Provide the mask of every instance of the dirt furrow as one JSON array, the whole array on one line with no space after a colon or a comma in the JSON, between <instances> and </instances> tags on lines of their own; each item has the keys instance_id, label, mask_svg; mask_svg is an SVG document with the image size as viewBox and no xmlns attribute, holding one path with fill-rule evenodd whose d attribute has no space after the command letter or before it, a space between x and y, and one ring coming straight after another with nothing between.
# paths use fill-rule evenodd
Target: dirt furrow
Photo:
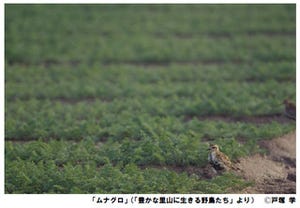
<instances>
[{"instance_id":1,"label":"dirt furrow","mask_svg":"<svg viewBox=\"0 0 300 208\"><path fill-rule=\"evenodd\" d=\"M184 117L184 121L187 122L195 118L202 121L214 121L233 122L237 122L252 123L261 124L274 122L283 123L289 123L294 121L279 113L278 114L262 115L244 116L240 116L234 117L231 115L214 115L194 116L186 116Z\"/></svg>"}]
</instances>

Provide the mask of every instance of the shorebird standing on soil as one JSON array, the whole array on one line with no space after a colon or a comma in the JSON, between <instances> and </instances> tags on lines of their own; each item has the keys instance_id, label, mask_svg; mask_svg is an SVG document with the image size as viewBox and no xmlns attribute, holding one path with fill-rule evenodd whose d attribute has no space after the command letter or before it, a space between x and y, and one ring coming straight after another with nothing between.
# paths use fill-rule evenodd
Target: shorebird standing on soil
<instances>
[{"instance_id":1,"label":"shorebird standing on soil","mask_svg":"<svg viewBox=\"0 0 300 208\"><path fill-rule=\"evenodd\" d=\"M209 150L208 160L209 162L216 171L216 172L220 171L218 172L228 171L232 166L232 164L230 160L227 155L226 155L219 150L219 146L215 144L210 144L208 151Z\"/></svg>"},{"instance_id":2,"label":"shorebird standing on soil","mask_svg":"<svg viewBox=\"0 0 300 208\"><path fill-rule=\"evenodd\" d=\"M296 120L296 108L295 104L291 102L287 99L285 99L282 104L286 105L285 106L285 115L289 118L294 119L292 120Z\"/></svg>"}]
</instances>

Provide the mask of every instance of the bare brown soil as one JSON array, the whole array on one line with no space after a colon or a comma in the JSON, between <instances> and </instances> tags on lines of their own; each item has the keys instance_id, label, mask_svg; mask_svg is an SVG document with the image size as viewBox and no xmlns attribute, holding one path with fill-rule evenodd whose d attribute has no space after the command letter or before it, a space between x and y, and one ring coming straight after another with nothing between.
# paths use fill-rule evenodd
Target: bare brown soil
<instances>
[{"instance_id":1,"label":"bare brown soil","mask_svg":"<svg viewBox=\"0 0 300 208\"><path fill-rule=\"evenodd\" d=\"M87 97L75 98L58 97L54 97L50 99L45 97L35 97L36 100L49 100L53 102L59 102L69 104L76 104L81 102L90 103L97 101L100 101L104 103L108 103L113 101L113 99L111 98L107 98L92 96L85 96ZM27 97L11 97L6 100L8 101L13 101L17 100L28 101L33 98L29 96Z\"/></svg>"},{"instance_id":2,"label":"bare brown soil","mask_svg":"<svg viewBox=\"0 0 300 208\"><path fill-rule=\"evenodd\" d=\"M292 194L296 193L296 133L294 132L287 135L271 140L261 141L260 146L267 149L268 153L265 155L261 155L257 154L246 158L241 158L239 162L235 165L239 170L235 172L246 180L253 181L255 185L244 190L243 193L260 194Z\"/></svg>"},{"instance_id":3,"label":"bare brown soil","mask_svg":"<svg viewBox=\"0 0 300 208\"><path fill-rule=\"evenodd\" d=\"M214 32L206 33L182 33L176 32L178 33L173 33L172 36L180 39L189 39L197 37L207 37L215 39L225 38L227 39L231 39L235 37L237 35L234 33L223 32L213 33ZM286 36L290 36L294 37L296 35L295 32L285 31L250 31L246 32L239 35L248 35L249 37L254 36L260 36L273 37L280 36L278 37ZM164 39L170 37L170 34L166 33L154 33L153 35L158 38Z\"/></svg>"},{"instance_id":4,"label":"bare brown soil","mask_svg":"<svg viewBox=\"0 0 300 208\"><path fill-rule=\"evenodd\" d=\"M196 119L201 120L205 121L207 120L214 121L233 122L239 122L250 123L261 124L275 122L282 123L286 123L293 122L293 121L282 114L273 114L269 115L265 115L249 116L245 116L233 117L230 115L220 115L200 116L185 116L184 121L187 122L194 118L198 118Z\"/></svg>"},{"instance_id":5,"label":"bare brown soil","mask_svg":"<svg viewBox=\"0 0 300 208\"><path fill-rule=\"evenodd\" d=\"M173 60L175 61L167 60L128 60L107 60L91 61L87 62L79 60L71 60L65 61L48 59L38 62L8 60L7 63L10 66L20 66L24 67L35 66L43 67L46 69L53 67L60 66L66 66L77 67L81 65L89 66L100 65L105 65L103 66L112 65L124 65L139 66L145 68L149 67L151 68L160 67L164 67L172 64L181 65L221 65L228 64L239 65L243 64L252 65L252 63L246 60L241 59L221 60L223 59L211 58L213 59L195 60ZM278 58L274 59L267 60L276 63L284 61L288 61L285 58L281 59Z\"/></svg>"}]
</instances>

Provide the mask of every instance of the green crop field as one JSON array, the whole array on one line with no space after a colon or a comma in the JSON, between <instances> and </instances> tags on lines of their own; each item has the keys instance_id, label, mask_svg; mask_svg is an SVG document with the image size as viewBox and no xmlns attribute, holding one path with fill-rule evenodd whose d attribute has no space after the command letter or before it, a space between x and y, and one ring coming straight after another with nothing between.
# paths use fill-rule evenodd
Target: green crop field
<instances>
[{"instance_id":1,"label":"green crop field","mask_svg":"<svg viewBox=\"0 0 300 208\"><path fill-rule=\"evenodd\" d=\"M208 179L195 171L207 166L208 143L217 143L233 162L240 158L258 153L267 153L258 145L260 141L282 136L296 129L295 121L283 117L284 106L280 104L285 98L296 101L296 5L12 5L6 4L5 9L5 193L12 193L238 193L254 183L230 172Z\"/></svg>"}]
</instances>

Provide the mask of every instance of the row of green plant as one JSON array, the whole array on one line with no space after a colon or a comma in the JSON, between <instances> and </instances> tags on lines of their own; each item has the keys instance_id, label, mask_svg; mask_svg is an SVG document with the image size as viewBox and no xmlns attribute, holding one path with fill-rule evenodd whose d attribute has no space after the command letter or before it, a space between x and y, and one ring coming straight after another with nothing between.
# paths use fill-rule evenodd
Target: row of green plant
<instances>
[{"instance_id":1,"label":"row of green plant","mask_svg":"<svg viewBox=\"0 0 300 208\"><path fill-rule=\"evenodd\" d=\"M120 82L123 83L155 84L160 82L169 83L187 82L191 83L204 82L211 82L215 81L222 82L233 82L237 81L244 82L260 82L273 80L282 82L295 81L295 75L296 67L295 62L258 62L252 63L237 63L221 64L215 63L207 64L188 64L172 63L169 65L152 65L116 64L106 65L96 64L92 66L88 66L81 64L75 67L62 64L50 66L35 66L25 67L21 65L6 66L7 69L5 75L6 79L9 80L8 84L15 85L26 83L43 84L50 89L53 84L60 84L63 82L68 82L75 85L80 84L80 81L85 82L90 85L97 83L109 82L117 84Z\"/></svg>"},{"instance_id":2,"label":"row of green plant","mask_svg":"<svg viewBox=\"0 0 300 208\"><path fill-rule=\"evenodd\" d=\"M98 140L106 140L111 137L117 140L124 139L124 137L138 139L139 131L151 127L151 131L159 133L168 132L175 134L180 134L185 133L189 130L195 131L200 138L207 134L213 136L223 135L226 131L228 136L242 136L250 132L256 137L260 135L264 131L268 132L272 126L275 130L270 131L269 135L276 136L278 128L280 134L294 128L294 123L290 122L285 124L274 123L268 123L258 126L254 123L227 123L227 121L214 121L198 120L197 116L215 115L223 114L229 117L247 115L247 110L252 106L242 106L232 103L223 103L219 105L213 100L198 102L191 102L186 103L181 100L166 99L164 100L154 99L145 99L143 103L136 100L115 101L110 103L96 102L91 103L87 102L82 102L75 104L69 104L58 102L41 101L33 100L26 102L22 101L7 104L5 122L5 137L11 139L23 139L25 140L43 138L56 138L79 140L84 137L91 136ZM279 113L283 114L283 106L277 106L273 109L267 105L271 100L265 103L261 103L257 107L252 101L253 108L258 110L253 112L249 111L249 115L272 113ZM217 126L223 126L224 131ZM195 119L188 122L187 121L195 117ZM266 109L271 109L268 111L262 111ZM169 101L177 101L172 103ZM253 133L257 131L261 133ZM233 106L225 105L230 104Z\"/></svg>"},{"instance_id":3,"label":"row of green plant","mask_svg":"<svg viewBox=\"0 0 300 208\"><path fill-rule=\"evenodd\" d=\"M62 35L76 36L78 31L85 31L86 35L98 33L98 35L113 35L139 33L143 34L156 33L173 35L177 33L182 33L199 34L207 32L216 33L220 32L237 35L249 32L259 32L270 31L287 32L294 31L295 25L296 10L295 5L288 5L35 5L31 6L19 5L6 5L6 22L12 24L12 27L7 27L10 33L17 31L31 32L36 31L40 34L46 35L46 38L55 37ZM17 37L22 38L16 34L13 34ZM51 33L56 30L55 34ZM43 23L47 20L47 24ZM240 24L244 22L248 24Z\"/></svg>"},{"instance_id":4,"label":"row of green plant","mask_svg":"<svg viewBox=\"0 0 300 208\"><path fill-rule=\"evenodd\" d=\"M24 104L28 104L36 102L35 100L45 100L46 106L50 99L54 102L59 101L66 103L88 102L99 101L96 103L103 102L100 106L107 105L113 101L118 100L126 103L130 103L132 99L141 104L144 104L146 98L150 103L158 106L149 106L148 110L160 108L166 109L166 113L171 111L170 107L175 108L173 111L187 111L187 108L193 110L195 107L198 112L207 110L207 113L222 112L226 109L228 113L238 112L241 114L258 114L258 110L260 114L266 114L275 110L271 109L277 106L285 99L288 98L293 100L295 96L295 84L291 82L281 83L272 80L264 83L250 82L249 83L229 82L224 83L220 82L199 82L191 84L187 83L165 83L161 82L156 84L124 83L111 83L107 81L100 86L96 84L72 84L67 82L43 88L44 84L31 85L27 86L25 83L21 84L7 84L7 99L19 103L24 100ZM177 110L175 104L180 104L181 108Z\"/></svg>"},{"instance_id":5,"label":"row of green plant","mask_svg":"<svg viewBox=\"0 0 300 208\"><path fill-rule=\"evenodd\" d=\"M99 193L103 194L107 193L111 194L146 193L199 193L220 193L238 191L243 189L251 184L231 174L227 174L217 177L210 181L200 180L195 176L188 177L186 173L178 173L165 169L161 170L153 168L147 168L143 170L139 169L135 164L130 164L123 168L115 167L108 163L99 169L93 164L83 165L85 166L65 164L62 169L55 165L53 161L35 163L28 161L13 161L7 165L5 189L7 193L23 194L26 193L32 194L34 193L39 194L43 193L52 194L84 194Z\"/></svg>"},{"instance_id":6,"label":"row of green plant","mask_svg":"<svg viewBox=\"0 0 300 208\"><path fill-rule=\"evenodd\" d=\"M159 146L153 146L152 141L145 140L142 144L134 145L128 141L124 141L116 147L115 142L112 147L111 144L96 145L91 139L88 139L76 144L71 142L61 141L51 141L46 143L41 141L37 141L21 144L6 142L6 169L5 189L7 193L223 193L228 191L239 190L244 188L250 184L229 173L215 178L211 181L201 180L197 174L189 176L185 173L177 173L162 167L141 169L136 165L149 165L159 162L162 153ZM164 139L155 141L160 143L161 147L168 151L166 154L172 154L175 158L168 158L173 160L171 164L180 163L180 161L175 161L181 156L179 147L172 147L171 141L164 141ZM202 163L205 164L206 152L207 145L205 145L195 152L186 152L187 154L198 153L197 157L202 157ZM180 138L182 139L172 142L190 149L195 145L182 140L187 138ZM226 143L232 147L238 144L232 140ZM233 152L238 152L242 150L237 150ZM177 151L172 153L173 150Z\"/></svg>"},{"instance_id":7,"label":"row of green plant","mask_svg":"<svg viewBox=\"0 0 300 208\"><path fill-rule=\"evenodd\" d=\"M78 40L69 39L51 41L45 40L38 41L29 39L22 42L14 41L16 46L11 42L12 47L6 47L6 53L8 58L7 61L11 63L15 62L31 64L53 62L57 61L62 62L79 61L87 63L102 62L128 62L132 61L139 62L152 62L191 61L244 61L251 62L253 59L266 62L279 60L290 61L295 60L295 38L286 38L281 36L267 37L259 37L251 38L247 37L236 39L221 39L201 38L197 37L186 39L171 38L163 39L154 37L150 38L146 36L134 36L98 39L83 36ZM37 46L36 42L41 42Z\"/></svg>"},{"instance_id":8,"label":"row of green plant","mask_svg":"<svg viewBox=\"0 0 300 208\"><path fill-rule=\"evenodd\" d=\"M260 82L273 80L277 81L286 82L290 81L295 83L295 62L275 61L277 62L261 62L257 61L252 63L213 63L205 65L197 64L184 64L172 63L169 65L151 65L147 66L130 64L117 64L105 65L97 64L90 66L80 64L76 67L62 63L58 65L48 66L35 66L25 67L21 65L6 66L5 78L9 80L7 90L12 90L10 86L21 86L25 84L31 84L38 85L46 89L50 89L57 85L59 86L66 82L70 85L77 85L84 84L93 87L97 84L110 83L117 85L120 83L124 84L151 84L168 83L180 84L180 82L187 82L191 84L196 84L199 82L212 82L216 81L221 82Z\"/></svg>"}]
</instances>

